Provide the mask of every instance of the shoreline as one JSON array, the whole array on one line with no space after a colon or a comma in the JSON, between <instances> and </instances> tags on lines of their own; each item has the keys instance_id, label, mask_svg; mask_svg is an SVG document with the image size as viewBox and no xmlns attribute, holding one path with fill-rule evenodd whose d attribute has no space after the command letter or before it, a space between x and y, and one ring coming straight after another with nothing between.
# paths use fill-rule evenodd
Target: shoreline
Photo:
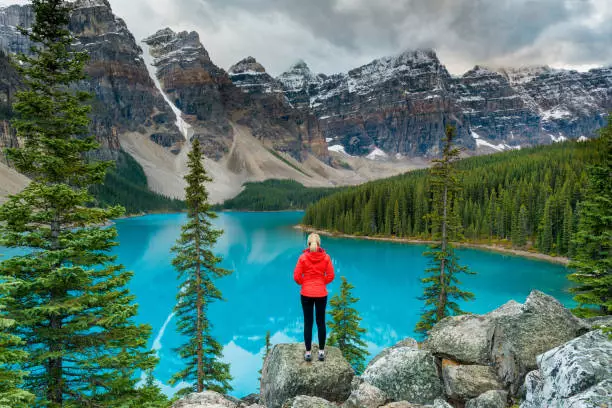
<instances>
[{"instance_id":1,"label":"shoreline","mask_svg":"<svg viewBox=\"0 0 612 408\"><path fill-rule=\"evenodd\" d=\"M486 250L499 253L518 256L526 258L534 259L567 266L569 262L569 258L558 256L554 256L523 250L508 248L497 245L493 245L473 243L468 242L464 243L454 243L455 247L472 248L482 250ZM313 232L325 236L340 238L370 240L375 241L390 242L408 244L431 244L435 241L405 238L385 237L360 236L341 233L335 233L328 231L305 226L300 224L293 227L302 231L311 233Z\"/></svg>"}]
</instances>

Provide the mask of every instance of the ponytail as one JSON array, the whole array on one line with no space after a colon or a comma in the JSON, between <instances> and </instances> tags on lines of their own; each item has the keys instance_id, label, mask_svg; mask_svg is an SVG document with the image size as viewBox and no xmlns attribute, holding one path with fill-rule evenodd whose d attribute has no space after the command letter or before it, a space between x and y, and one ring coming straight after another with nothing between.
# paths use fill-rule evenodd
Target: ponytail
<instances>
[{"instance_id":1,"label":"ponytail","mask_svg":"<svg viewBox=\"0 0 612 408\"><path fill-rule=\"evenodd\" d=\"M321 244L321 240L319 235L315 233L311 233L308 237L307 242L308 247L309 245L310 252L315 252L319 249Z\"/></svg>"}]
</instances>

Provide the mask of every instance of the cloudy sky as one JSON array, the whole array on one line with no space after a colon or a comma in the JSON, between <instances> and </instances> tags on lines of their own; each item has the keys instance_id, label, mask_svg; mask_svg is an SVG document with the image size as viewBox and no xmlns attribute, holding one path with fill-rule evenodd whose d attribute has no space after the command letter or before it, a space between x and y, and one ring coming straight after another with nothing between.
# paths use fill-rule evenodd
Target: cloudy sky
<instances>
[{"instance_id":1,"label":"cloudy sky","mask_svg":"<svg viewBox=\"0 0 612 408\"><path fill-rule=\"evenodd\" d=\"M328 73L346 71L381 56L396 54L406 49L433 48L452 74L460 74L477 64L493 66L514 66L540 64L583 70L612 63L612 1L608 0L109 0L115 13L124 19L137 38L141 39L166 25L176 30L196 30L214 62L226 69L245 56L254 56L273 75L279 74L300 58L305 60L313 71ZM0 4L22 2L26 0L0 0Z\"/></svg>"}]
</instances>

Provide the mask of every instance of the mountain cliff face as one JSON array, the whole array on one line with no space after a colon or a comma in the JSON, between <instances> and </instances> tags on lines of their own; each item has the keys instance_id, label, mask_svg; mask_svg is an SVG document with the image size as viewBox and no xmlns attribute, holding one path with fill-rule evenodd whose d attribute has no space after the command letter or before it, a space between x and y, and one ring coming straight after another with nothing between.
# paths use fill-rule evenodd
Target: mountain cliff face
<instances>
[{"instance_id":1,"label":"mountain cliff face","mask_svg":"<svg viewBox=\"0 0 612 408\"><path fill-rule=\"evenodd\" d=\"M459 77L451 77L432 50L406 51L398 56L382 58L348 72L329 76L312 73L304 61L299 61L278 78L289 101L299 110L313 113L317 118L323 135L337 150L352 155L383 155L379 151L410 156L436 156L446 124L454 124L458 129L458 142L471 150L488 152L591 136L605 123L607 113L612 109L612 67L596 69L584 73L540 67L492 70L478 66Z\"/></svg>"},{"instance_id":2,"label":"mountain cliff face","mask_svg":"<svg viewBox=\"0 0 612 408\"><path fill-rule=\"evenodd\" d=\"M160 31L144 40L150 47L159 80L165 93L185 115L185 118L194 129L194 136L199 138L207 155L218 160L230 152L234 137L233 124L243 125L249 129L253 135L274 150L287 153L299 160L304 160L307 150L316 150L316 142L311 143L312 137L303 114L294 110L285 98L280 85L267 74L264 68L253 59L246 59L233 66L229 73L215 65L200 42L198 34L185 32L176 33L167 28ZM325 149L319 149L326 155Z\"/></svg>"},{"instance_id":3,"label":"mountain cliff face","mask_svg":"<svg viewBox=\"0 0 612 408\"><path fill-rule=\"evenodd\" d=\"M17 147L17 140L14 133L10 128L8 122L12 115L12 110L13 96L19 87L21 82L18 74L11 64L8 57L0 50L0 74L0 162L7 163L6 158L2 151L5 147Z\"/></svg>"},{"instance_id":4,"label":"mountain cliff face","mask_svg":"<svg viewBox=\"0 0 612 408\"><path fill-rule=\"evenodd\" d=\"M94 96L92 102L93 108L91 129L102 146L100 153L105 158L114 157L119 149L119 134L129 132L138 132L145 134L153 140L167 147L179 144L183 139L175 125L176 117L165 101L149 75L141 55L142 51L123 20L114 15L107 0L75 0L69 27L76 37L75 49L79 51L87 51L91 58L85 69L89 79L78 85L79 89L91 92ZM11 6L0 10L0 47L12 53L28 52L30 42L16 30L15 26L30 27L33 22L33 14L30 6Z\"/></svg>"},{"instance_id":5,"label":"mountain cliff face","mask_svg":"<svg viewBox=\"0 0 612 408\"><path fill-rule=\"evenodd\" d=\"M283 85L288 99L299 109L312 111L318 119L324 136L331 144L343 146L347 154L354 155L365 155L373 152L378 148L386 152L410 156L432 156L437 155L446 124L455 124L458 129L459 143L472 148L475 142L470 137L461 111L447 90L451 77L432 50L417 50L403 53L394 57L381 58L347 73L328 76L314 75L302 60L278 78Z\"/></svg>"}]
</instances>

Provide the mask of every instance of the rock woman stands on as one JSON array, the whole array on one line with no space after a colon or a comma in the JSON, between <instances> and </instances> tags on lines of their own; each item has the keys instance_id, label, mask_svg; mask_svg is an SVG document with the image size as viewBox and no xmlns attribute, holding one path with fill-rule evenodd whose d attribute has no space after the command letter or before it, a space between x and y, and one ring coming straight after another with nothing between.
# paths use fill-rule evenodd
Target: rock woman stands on
<instances>
[{"instance_id":1,"label":"rock woman stands on","mask_svg":"<svg viewBox=\"0 0 612 408\"><path fill-rule=\"evenodd\" d=\"M330 256L325 251L321 246L321 240L318 234L313 233L308 236L307 243L308 247L299 258L294 273L294 279L297 284L301 285L301 301L304 317L304 341L306 349L304 357L305 361L311 361L312 357L311 354L313 319L313 308L315 309L319 346L318 360L323 361L325 357L326 328L325 319L328 292L326 286L334 280L334 270Z\"/></svg>"}]
</instances>

